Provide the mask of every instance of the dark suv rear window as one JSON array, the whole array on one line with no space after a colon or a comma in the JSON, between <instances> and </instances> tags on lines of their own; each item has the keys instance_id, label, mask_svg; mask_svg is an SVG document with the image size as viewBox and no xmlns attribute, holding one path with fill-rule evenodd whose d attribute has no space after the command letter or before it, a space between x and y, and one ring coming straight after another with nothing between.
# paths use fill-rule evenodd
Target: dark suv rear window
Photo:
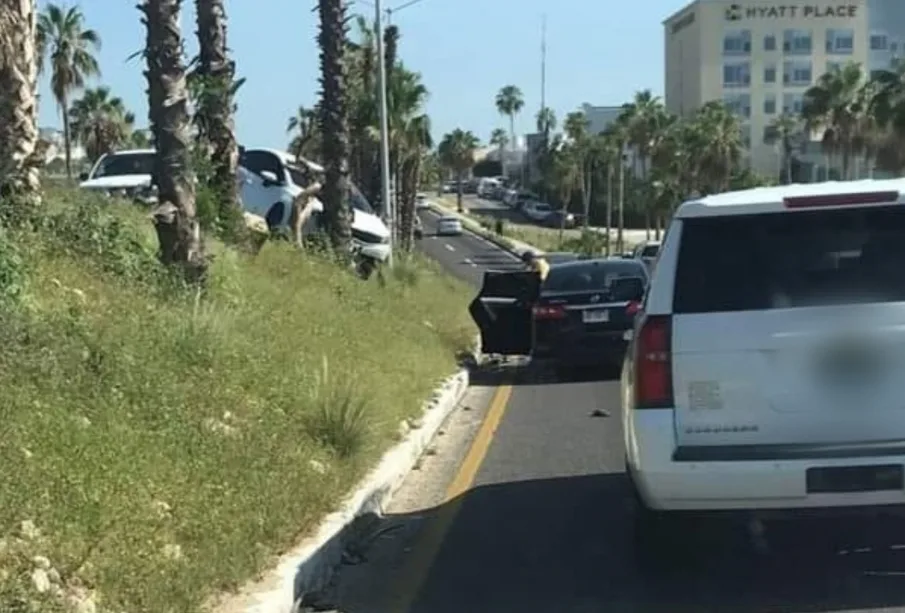
<instances>
[{"instance_id":1,"label":"dark suv rear window","mask_svg":"<svg viewBox=\"0 0 905 613\"><path fill-rule=\"evenodd\" d=\"M637 261L621 260L607 261L595 260L581 262L567 263L552 267L542 287L542 292L547 293L595 291L602 291L609 286L613 294L612 299L621 299L619 279L635 277L646 281L646 274L643 265Z\"/></svg>"},{"instance_id":2,"label":"dark suv rear window","mask_svg":"<svg viewBox=\"0 0 905 613\"><path fill-rule=\"evenodd\" d=\"M899 206L801 211L782 213L683 219L672 310L677 314L758 310L867 302L905 302L905 207Z\"/></svg>"}]
</instances>

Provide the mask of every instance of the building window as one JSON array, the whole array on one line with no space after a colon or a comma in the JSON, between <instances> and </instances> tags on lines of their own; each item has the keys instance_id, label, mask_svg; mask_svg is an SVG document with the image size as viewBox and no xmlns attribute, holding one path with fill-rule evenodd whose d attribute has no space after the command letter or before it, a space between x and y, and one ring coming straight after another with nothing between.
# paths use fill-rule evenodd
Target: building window
<instances>
[{"instance_id":1,"label":"building window","mask_svg":"<svg viewBox=\"0 0 905 613\"><path fill-rule=\"evenodd\" d=\"M826 66L826 72L828 73L837 71L841 69L843 64L837 61L827 61Z\"/></svg>"},{"instance_id":2,"label":"building window","mask_svg":"<svg viewBox=\"0 0 905 613\"><path fill-rule=\"evenodd\" d=\"M764 51L776 51L776 36L771 34L764 37Z\"/></svg>"},{"instance_id":3,"label":"building window","mask_svg":"<svg viewBox=\"0 0 905 613\"><path fill-rule=\"evenodd\" d=\"M748 55L751 51L751 34L750 30L738 30L734 31L729 31L724 34L723 43L723 55Z\"/></svg>"},{"instance_id":4,"label":"building window","mask_svg":"<svg viewBox=\"0 0 905 613\"><path fill-rule=\"evenodd\" d=\"M812 36L810 31L806 30L785 30L783 46L784 53L794 55L809 55L812 51Z\"/></svg>"},{"instance_id":5,"label":"building window","mask_svg":"<svg viewBox=\"0 0 905 613\"><path fill-rule=\"evenodd\" d=\"M776 112L776 98L774 94L768 94L765 98L763 107L765 115L774 115Z\"/></svg>"},{"instance_id":6,"label":"building window","mask_svg":"<svg viewBox=\"0 0 905 613\"><path fill-rule=\"evenodd\" d=\"M776 82L776 65L771 65L764 68L764 82L769 84Z\"/></svg>"},{"instance_id":7,"label":"building window","mask_svg":"<svg viewBox=\"0 0 905 613\"><path fill-rule=\"evenodd\" d=\"M840 54L845 55L853 53L854 41L854 31L850 29L829 29L826 33L826 53L833 54Z\"/></svg>"},{"instance_id":8,"label":"building window","mask_svg":"<svg viewBox=\"0 0 905 613\"><path fill-rule=\"evenodd\" d=\"M764 144L770 145L774 144L776 133L773 127L768 125L764 128L763 133L762 139Z\"/></svg>"},{"instance_id":9,"label":"building window","mask_svg":"<svg viewBox=\"0 0 905 613\"><path fill-rule=\"evenodd\" d=\"M803 86L810 85L812 80L812 67L810 61L786 61L784 65L783 83L786 85L797 86Z\"/></svg>"},{"instance_id":10,"label":"building window","mask_svg":"<svg viewBox=\"0 0 905 613\"><path fill-rule=\"evenodd\" d=\"M723 83L724 87L745 87L750 85L750 64L747 62L739 62L737 63L728 63L723 65Z\"/></svg>"},{"instance_id":11,"label":"building window","mask_svg":"<svg viewBox=\"0 0 905 613\"><path fill-rule=\"evenodd\" d=\"M803 94L797 94L787 93L783 95L783 114L792 114L797 115L802 112L803 104Z\"/></svg>"},{"instance_id":12,"label":"building window","mask_svg":"<svg viewBox=\"0 0 905 613\"><path fill-rule=\"evenodd\" d=\"M741 131L741 142L744 149L750 149L751 145L751 129L750 125L748 126L743 126L740 131Z\"/></svg>"},{"instance_id":13,"label":"building window","mask_svg":"<svg viewBox=\"0 0 905 613\"><path fill-rule=\"evenodd\" d=\"M875 34L870 36L870 49L875 50L882 51L887 50L888 46L888 37L884 34Z\"/></svg>"},{"instance_id":14,"label":"building window","mask_svg":"<svg viewBox=\"0 0 905 613\"><path fill-rule=\"evenodd\" d=\"M730 111L739 116L746 119L750 118L751 114L751 99L750 94L732 94L723 96L723 101L725 105Z\"/></svg>"}]
</instances>

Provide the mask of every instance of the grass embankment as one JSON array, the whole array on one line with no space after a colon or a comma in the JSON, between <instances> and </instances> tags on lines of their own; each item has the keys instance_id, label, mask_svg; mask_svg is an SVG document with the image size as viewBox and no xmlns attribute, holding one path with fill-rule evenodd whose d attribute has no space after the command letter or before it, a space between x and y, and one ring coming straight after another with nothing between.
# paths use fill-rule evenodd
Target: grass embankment
<instances>
[{"instance_id":1,"label":"grass embankment","mask_svg":"<svg viewBox=\"0 0 905 613\"><path fill-rule=\"evenodd\" d=\"M69 193L51 199L27 228L0 232L0 539L0 611L41 612L75 609L60 602L95 600L100 611L184 613L198 610L211 593L238 587L319 522L399 435L402 420L416 416L433 387L454 370L456 353L469 347L473 333L466 309L471 292L422 261L401 264L384 280L361 281L321 257L303 254L286 244L268 243L255 258L216 247L209 285L201 296L175 283L155 262L156 241L145 215L124 203Z\"/></svg>"}]
</instances>

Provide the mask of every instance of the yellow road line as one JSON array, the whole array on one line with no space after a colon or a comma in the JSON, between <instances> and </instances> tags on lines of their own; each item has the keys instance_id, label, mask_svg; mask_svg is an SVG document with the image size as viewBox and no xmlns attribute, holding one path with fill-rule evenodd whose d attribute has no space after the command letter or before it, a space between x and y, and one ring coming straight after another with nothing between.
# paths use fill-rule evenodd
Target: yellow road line
<instances>
[{"instance_id":1,"label":"yellow road line","mask_svg":"<svg viewBox=\"0 0 905 613\"><path fill-rule=\"evenodd\" d=\"M493 437L504 415L512 390L510 384L498 387L492 399L486 416L454 478L446 490L444 501L440 506L436 516L429 521L407 559L400 576L389 610L395 613L409 613L426 581L432 565L439 553L445 538L452 526L464 500L464 495L472 485L492 443Z\"/></svg>"}]
</instances>

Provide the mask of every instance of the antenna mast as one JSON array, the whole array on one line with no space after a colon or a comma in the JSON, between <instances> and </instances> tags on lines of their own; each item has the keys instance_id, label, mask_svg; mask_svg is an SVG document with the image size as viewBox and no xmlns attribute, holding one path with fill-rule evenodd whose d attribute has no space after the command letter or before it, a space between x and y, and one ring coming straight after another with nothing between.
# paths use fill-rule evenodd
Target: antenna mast
<instances>
[{"instance_id":1,"label":"antenna mast","mask_svg":"<svg viewBox=\"0 0 905 613\"><path fill-rule=\"evenodd\" d=\"M545 103L546 73L546 14L542 14L541 51L541 109L546 108Z\"/></svg>"}]
</instances>

